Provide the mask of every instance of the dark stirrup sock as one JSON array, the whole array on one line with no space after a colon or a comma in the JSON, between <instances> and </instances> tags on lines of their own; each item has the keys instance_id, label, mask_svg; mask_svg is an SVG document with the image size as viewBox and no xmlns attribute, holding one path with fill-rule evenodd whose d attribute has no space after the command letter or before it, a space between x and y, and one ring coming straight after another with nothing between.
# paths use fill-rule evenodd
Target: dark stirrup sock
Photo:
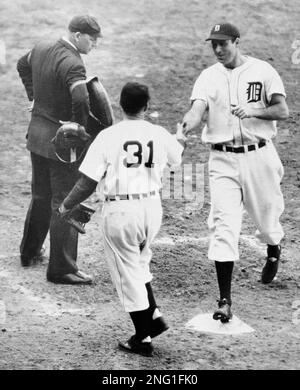
<instances>
[{"instance_id":1,"label":"dark stirrup sock","mask_svg":"<svg viewBox=\"0 0 300 390\"><path fill-rule=\"evenodd\" d=\"M134 325L136 334L136 338L140 341L141 341L150 335L150 329L149 312L149 308L141 311L129 312L129 314Z\"/></svg>"},{"instance_id":2,"label":"dark stirrup sock","mask_svg":"<svg viewBox=\"0 0 300 390\"><path fill-rule=\"evenodd\" d=\"M234 262L221 262L215 261L215 264L220 294L220 299L221 299L225 298L227 301L230 306L231 304L231 289L232 275L234 264Z\"/></svg>"},{"instance_id":3,"label":"dark stirrup sock","mask_svg":"<svg viewBox=\"0 0 300 390\"><path fill-rule=\"evenodd\" d=\"M268 258L269 258L273 257L278 259L280 255L280 252L281 248L279 244L277 245L272 245L268 244L267 247L267 252Z\"/></svg>"}]
</instances>

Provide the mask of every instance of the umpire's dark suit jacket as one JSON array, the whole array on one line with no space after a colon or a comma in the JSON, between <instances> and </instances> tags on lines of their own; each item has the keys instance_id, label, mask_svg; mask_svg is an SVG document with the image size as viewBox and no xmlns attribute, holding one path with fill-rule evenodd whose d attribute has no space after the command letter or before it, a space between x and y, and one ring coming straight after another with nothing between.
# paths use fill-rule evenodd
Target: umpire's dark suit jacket
<instances>
[{"instance_id":1,"label":"umpire's dark suit jacket","mask_svg":"<svg viewBox=\"0 0 300 390\"><path fill-rule=\"evenodd\" d=\"M34 106L28 130L27 148L31 152L32 168L32 198L26 218L23 237L20 248L21 260L32 258L39 253L50 226L50 253L47 274L48 279L51 280L62 275L77 272L78 268L76 262L77 255L78 233L75 229L61 221L55 211L72 188L78 177L78 164L65 164L57 159L51 141L60 125L59 121L74 121L86 127L89 114L89 98L86 83L81 83L70 92L70 86L76 82L86 79L86 73L84 64L78 51L65 40L61 39L56 42L48 43L43 42L36 45L31 52L19 59L17 69L25 87L29 100L34 100Z\"/></svg>"},{"instance_id":2,"label":"umpire's dark suit jacket","mask_svg":"<svg viewBox=\"0 0 300 390\"><path fill-rule=\"evenodd\" d=\"M29 54L27 54L18 61L17 69L24 85L30 102L34 99L34 106L28 132L27 148L32 152L47 158L56 158L51 140L55 135L57 130L60 125L59 120L67 121L72 120L86 127L89 110L89 99L87 89L81 89L80 93L71 97L70 86L75 82L86 79L86 72L84 64L78 51L65 40L61 39L55 43L51 42L42 42L36 45Z\"/></svg>"}]
</instances>

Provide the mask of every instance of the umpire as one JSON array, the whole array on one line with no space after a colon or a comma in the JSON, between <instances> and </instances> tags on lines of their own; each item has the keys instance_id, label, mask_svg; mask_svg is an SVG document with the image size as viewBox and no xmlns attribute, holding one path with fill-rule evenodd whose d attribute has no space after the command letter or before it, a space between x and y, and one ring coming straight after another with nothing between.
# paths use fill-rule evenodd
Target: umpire
<instances>
[{"instance_id":1,"label":"umpire","mask_svg":"<svg viewBox=\"0 0 300 390\"><path fill-rule=\"evenodd\" d=\"M26 90L27 95L30 101L34 102L27 137L27 149L31 152L32 172L32 199L26 217L22 241L20 247L21 263L25 268L41 257L43 244L50 227L50 254L47 272L47 278L50 282L66 284L92 284L92 278L79 270L76 263L78 242L78 232L72 227L62 222L57 216L55 211L78 179L78 163L66 164L57 159L51 141L60 125L60 121L75 121L86 128L89 111L89 97L86 84L82 81L86 79L86 70L80 54L87 54L97 46L97 40L101 35L101 30L95 18L87 15L73 17L69 25L67 37L63 37L54 43L45 42L37 43L31 51L18 60L17 69Z\"/></svg>"}]
</instances>

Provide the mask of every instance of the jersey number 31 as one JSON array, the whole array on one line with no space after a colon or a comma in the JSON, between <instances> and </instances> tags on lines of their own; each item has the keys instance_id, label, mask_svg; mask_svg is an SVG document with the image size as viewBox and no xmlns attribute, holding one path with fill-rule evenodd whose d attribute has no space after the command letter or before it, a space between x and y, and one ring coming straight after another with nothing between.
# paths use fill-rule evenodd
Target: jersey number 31
<instances>
[{"instance_id":1,"label":"jersey number 31","mask_svg":"<svg viewBox=\"0 0 300 390\"><path fill-rule=\"evenodd\" d=\"M136 158L138 160L135 162L128 163L127 158L128 157L124 158L123 163L126 168L135 168L140 166L142 162L143 150L142 145L140 142L136 141L127 141L123 146L124 150L129 153L128 151L128 147L131 146L136 146L138 150L134 152L133 151L132 156ZM144 163L145 167L150 168L153 166L153 141L148 141L147 145L149 149L149 156L148 161Z\"/></svg>"}]
</instances>

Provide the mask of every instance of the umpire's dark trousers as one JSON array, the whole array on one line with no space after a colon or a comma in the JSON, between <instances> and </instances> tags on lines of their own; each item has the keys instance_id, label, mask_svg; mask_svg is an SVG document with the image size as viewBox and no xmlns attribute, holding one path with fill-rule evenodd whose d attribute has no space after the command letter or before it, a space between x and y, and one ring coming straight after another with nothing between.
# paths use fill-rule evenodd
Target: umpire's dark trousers
<instances>
[{"instance_id":1,"label":"umpire's dark trousers","mask_svg":"<svg viewBox=\"0 0 300 390\"><path fill-rule=\"evenodd\" d=\"M67 164L31 153L32 169L32 199L26 217L23 236L20 248L21 257L28 258L32 258L40 252L44 241L50 227L50 253L47 277L54 277L63 275L69 273L75 273L78 269L76 264L78 241L78 234L77 230L65 223L56 215L55 211L72 188L76 182L79 176L77 163Z\"/></svg>"}]
</instances>

